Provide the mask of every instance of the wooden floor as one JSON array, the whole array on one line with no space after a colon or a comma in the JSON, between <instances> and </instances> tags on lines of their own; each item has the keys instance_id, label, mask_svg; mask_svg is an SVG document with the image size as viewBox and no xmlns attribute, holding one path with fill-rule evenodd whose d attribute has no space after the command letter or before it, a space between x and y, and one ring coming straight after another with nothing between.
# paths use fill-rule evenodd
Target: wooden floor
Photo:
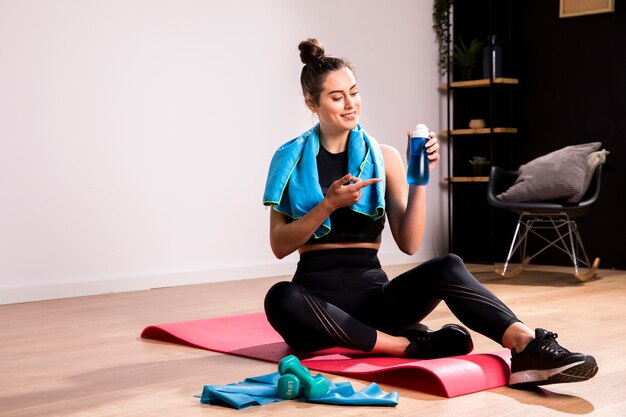
<instances>
[{"instance_id":1,"label":"wooden floor","mask_svg":"<svg viewBox=\"0 0 626 417\"><path fill-rule=\"evenodd\" d=\"M401 404L394 408L329 406L290 401L237 411L223 407L200 405L194 394L200 393L204 384L224 384L275 371L274 364L139 338L141 329L150 324L206 318L261 311L264 293L273 283L286 278L281 277L181 287L68 299L0 306L0 416L160 416L315 416L322 415L363 416L560 416L567 415L626 416L626 271L600 270L599 277L583 284L578 283L567 268L534 267L517 278L507 280L494 276L489 267L473 265L469 268L531 327L544 327L559 333L559 342L570 349L594 354L599 364L599 373L593 380L581 383L554 385L532 391L519 391L504 387L451 399L447 399L381 383L383 391L399 391ZM434 327L456 320L442 303L425 323ZM501 348L479 334L473 334L477 352L490 352ZM329 374L333 381L352 381L356 388L362 388L367 382ZM395 276L412 265L386 268L390 276Z\"/></svg>"}]
</instances>

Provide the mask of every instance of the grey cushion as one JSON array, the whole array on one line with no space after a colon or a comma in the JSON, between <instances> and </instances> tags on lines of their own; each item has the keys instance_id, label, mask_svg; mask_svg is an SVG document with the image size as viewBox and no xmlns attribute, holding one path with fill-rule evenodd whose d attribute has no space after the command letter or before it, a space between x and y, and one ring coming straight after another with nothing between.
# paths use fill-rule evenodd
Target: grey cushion
<instances>
[{"instance_id":1,"label":"grey cushion","mask_svg":"<svg viewBox=\"0 0 626 417\"><path fill-rule=\"evenodd\" d=\"M568 146L530 161L519 168L519 175L513 186L496 197L507 202L536 202L567 199L581 193L585 184L586 174L588 170L587 162L589 154L599 149L602 142L594 142L584 144Z\"/></svg>"},{"instance_id":2,"label":"grey cushion","mask_svg":"<svg viewBox=\"0 0 626 417\"><path fill-rule=\"evenodd\" d=\"M566 202L578 202L582 199L590 185L594 173L598 165L604 164L606 160L606 156L611 152L604 150L593 152L588 156L587 161L587 169L585 177L584 184L582 190L578 193L568 198L567 198Z\"/></svg>"}]
</instances>

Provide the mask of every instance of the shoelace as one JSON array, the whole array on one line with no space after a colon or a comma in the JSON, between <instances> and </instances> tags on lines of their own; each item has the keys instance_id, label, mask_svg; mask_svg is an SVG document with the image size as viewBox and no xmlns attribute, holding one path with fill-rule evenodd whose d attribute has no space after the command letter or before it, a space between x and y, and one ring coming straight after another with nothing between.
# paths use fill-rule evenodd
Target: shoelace
<instances>
[{"instance_id":1,"label":"shoelace","mask_svg":"<svg viewBox=\"0 0 626 417\"><path fill-rule=\"evenodd\" d=\"M411 350L415 350L415 353L426 353L432 351L432 339L431 335L427 332L416 331L409 334L403 335L408 338L410 342Z\"/></svg>"},{"instance_id":2,"label":"shoelace","mask_svg":"<svg viewBox=\"0 0 626 417\"><path fill-rule=\"evenodd\" d=\"M558 334L550 332L546 332L542 339L540 349L548 352L556 356L564 354L569 354L570 352L566 349L559 345L556 341Z\"/></svg>"}]
</instances>

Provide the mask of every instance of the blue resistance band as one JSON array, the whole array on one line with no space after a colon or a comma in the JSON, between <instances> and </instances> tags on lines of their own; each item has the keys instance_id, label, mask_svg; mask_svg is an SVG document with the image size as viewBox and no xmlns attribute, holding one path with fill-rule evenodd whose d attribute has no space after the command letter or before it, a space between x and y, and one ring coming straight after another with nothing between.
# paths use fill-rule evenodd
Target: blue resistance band
<instances>
[{"instance_id":1,"label":"blue resistance band","mask_svg":"<svg viewBox=\"0 0 626 417\"><path fill-rule=\"evenodd\" d=\"M202 404L209 404L227 406L239 409L257 405L263 405L283 401L277 394L277 384L281 375L278 372L246 379L242 382L225 385L205 385L202 394L197 396ZM355 391L350 382L343 382L335 383L329 381L330 387L329 392L321 398L307 399L302 398L299 400L315 403L358 406L394 406L398 404L399 396L397 392L385 394L376 383L371 383L360 391ZM325 378L322 374L316 377Z\"/></svg>"}]
</instances>

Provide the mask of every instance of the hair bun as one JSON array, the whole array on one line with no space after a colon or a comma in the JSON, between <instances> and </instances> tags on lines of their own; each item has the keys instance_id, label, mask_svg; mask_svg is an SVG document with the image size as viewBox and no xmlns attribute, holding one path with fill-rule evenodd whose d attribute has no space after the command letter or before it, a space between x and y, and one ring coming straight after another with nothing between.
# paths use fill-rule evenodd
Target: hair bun
<instances>
[{"instance_id":1,"label":"hair bun","mask_svg":"<svg viewBox=\"0 0 626 417\"><path fill-rule=\"evenodd\" d=\"M318 40L313 38L310 38L300 43L298 48L300 52L300 58L303 64L307 64L315 59L318 59L324 56L325 51L323 46Z\"/></svg>"}]
</instances>

